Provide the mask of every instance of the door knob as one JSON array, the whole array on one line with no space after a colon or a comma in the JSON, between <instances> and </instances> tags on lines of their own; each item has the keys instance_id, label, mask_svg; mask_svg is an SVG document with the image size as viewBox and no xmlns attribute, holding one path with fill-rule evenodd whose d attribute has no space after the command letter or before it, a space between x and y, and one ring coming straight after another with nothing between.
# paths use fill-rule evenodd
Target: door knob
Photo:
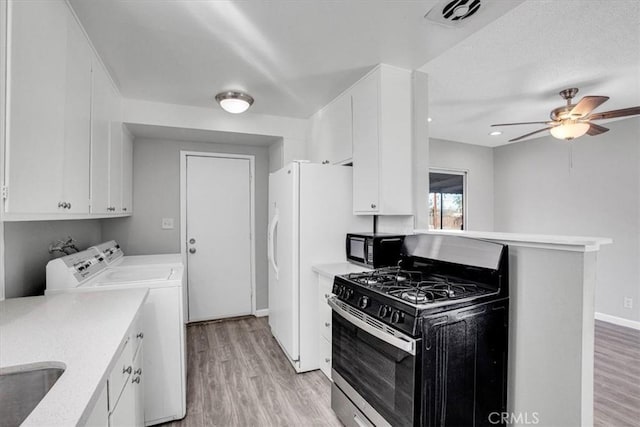
<instances>
[{"instance_id":1,"label":"door knob","mask_svg":"<svg viewBox=\"0 0 640 427\"><path fill-rule=\"evenodd\" d=\"M189 241L190 244L195 244L196 242L197 241L193 238L192 237Z\"/></svg>"},{"instance_id":2,"label":"door knob","mask_svg":"<svg viewBox=\"0 0 640 427\"><path fill-rule=\"evenodd\" d=\"M193 254L196 253L196 248L189 248L189 253Z\"/></svg>"}]
</instances>

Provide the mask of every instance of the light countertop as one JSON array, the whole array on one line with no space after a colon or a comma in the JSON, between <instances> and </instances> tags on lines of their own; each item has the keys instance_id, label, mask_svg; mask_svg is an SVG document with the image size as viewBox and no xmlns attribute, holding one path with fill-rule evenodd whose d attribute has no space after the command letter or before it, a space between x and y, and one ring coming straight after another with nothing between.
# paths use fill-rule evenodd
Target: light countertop
<instances>
[{"instance_id":1,"label":"light countertop","mask_svg":"<svg viewBox=\"0 0 640 427\"><path fill-rule=\"evenodd\" d=\"M574 236L554 235L547 235L516 233L451 230L415 230L415 234L433 234L450 235L495 241L517 246L536 247L548 249L563 250L585 252L598 251L601 245L610 244L614 242L611 238L599 237Z\"/></svg>"},{"instance_id":2,"label":"light countertop","mask_svg":"<svg viewBox=\"0 0 640 427\"><path fill-rule=\"evenodd\" d=\"M100 292L68 293L6 300L0 302L0 373L13 372L47 365L66 368L64 372L44 398L24 422L22 426L63 425L75 425L84 421L92 409L125 342L126 334L147 296L148 289L135 289Z\"/></svg>"},{"instance_id":3,"label":"light countertop","mask_svg":"<svg viewBox=\"0 0 640 427\"><path fill-rule=\"evenodd\" d=\"M317 273L326 277L332 279L337 275L341 275L350 273L354 273L366 271L370 271L372 269L365 267L347 262L340 262L336 263L318 264L312 266L312 270Z\"/></svg>"}]
</instances>

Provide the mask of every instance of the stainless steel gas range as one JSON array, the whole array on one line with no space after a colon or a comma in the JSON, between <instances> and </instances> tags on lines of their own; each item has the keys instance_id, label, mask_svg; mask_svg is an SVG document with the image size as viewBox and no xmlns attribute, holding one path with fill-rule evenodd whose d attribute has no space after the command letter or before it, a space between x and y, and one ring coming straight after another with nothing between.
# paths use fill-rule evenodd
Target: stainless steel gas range
<instances>
[{"instance_id":1,"label":"stainless steel gas range","mask_svg":"<svg viewBox=\"0 0 640 427\"><path fill-rule=\"evenodd\" d=\"M476 426L491 425L490 413L506 411L508 315L508 249L505 245L453 236L431 235L406 236L398 266L382 268L367 272L336 276L329 302L333 310L332 343L332 407L345 426Z\"/></svg>"}]
</instances>

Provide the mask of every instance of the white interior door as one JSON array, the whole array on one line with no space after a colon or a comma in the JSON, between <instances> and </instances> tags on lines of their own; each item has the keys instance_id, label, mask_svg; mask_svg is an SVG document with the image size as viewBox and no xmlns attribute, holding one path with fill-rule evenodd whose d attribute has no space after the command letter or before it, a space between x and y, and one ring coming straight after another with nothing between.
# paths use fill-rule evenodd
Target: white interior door
<instances>
[{"instance_id":1,"label":"white interior door","mask_svg":"<svg viewBox=\"0 0 640 427\"><path fill-rule=\"evenodd\" d=\"M252 310L251 209L252 200L251 187L251 164L249 158L232 158L189 155L186 160L186 223L189 321L199 321L250 314Z\"/></svg>"}]
</instances>

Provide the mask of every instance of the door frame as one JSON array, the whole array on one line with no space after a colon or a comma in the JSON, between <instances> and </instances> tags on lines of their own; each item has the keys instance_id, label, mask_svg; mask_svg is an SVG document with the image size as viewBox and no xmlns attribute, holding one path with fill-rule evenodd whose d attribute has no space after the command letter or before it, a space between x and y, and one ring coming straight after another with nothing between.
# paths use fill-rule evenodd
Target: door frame
<instances>
[{"instance_id":1,"label":"door frame","mask_svg":"<svg viewBox=\"0 0 640 427\"><path fill-rule=\"evenodd\" d=\"M185 273L186 281L183 285L183 296L187 322L189 317L188 267L187 252L187 200L186 196L187 192L187 159L189 156L200 157L208 157L234 159L247 159L250 163L250 241L251 293L251 312L255 317L256 313L256 274L255 221L255 156L238 154L180 150L180 251L183 264L185 267Z\"/></svg>"}]
</instances>

